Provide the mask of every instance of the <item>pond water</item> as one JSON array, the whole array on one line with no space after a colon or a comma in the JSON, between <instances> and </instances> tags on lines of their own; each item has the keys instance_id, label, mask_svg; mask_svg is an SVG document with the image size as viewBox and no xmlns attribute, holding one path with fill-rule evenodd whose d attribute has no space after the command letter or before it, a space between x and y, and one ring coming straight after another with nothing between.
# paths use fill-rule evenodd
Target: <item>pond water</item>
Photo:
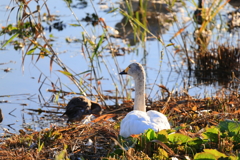
<instances>
[{"instance_id":1,"label":"pond water","mask_svg":"<svg viewBox=\"0 0 240 160\"><path fill-rule=\"evenodd\" d=\"M65 124L65 121L58 117L65 111L58 108L57 100L52 101L53 93L46 91L53 88L52 85L61 86L64 91L69 91L79 92L76 86L63 74L58 71L62 69L54 63L50 66L50 59L46 57L38 60L36 56L29 55L25 57L23 65L22 62L23 52L20 50L15 50L12 45L8 45L2 50L0 50L0 107L4 115L4 119L0 126L0 134L7 130L14 133L18 133L18 130L24 127L36 130L47 127L52 123ZM138 43L132 43L127 47L133 50L121 56L116 56L114 61L108 50L104 50L98 60L93 61L99 78L101 78L101 85L102 91L110 90L114 92L116 84L119 90L123 89L119 82L121 78L118 74L120 70L124 69L133 61L139 62L145 65L147 76L147 92L148 96L154 99L159 99L159 88L156 84L162 84L170 90L180 91L184 88L188 88L188 93L192 96L202 97L213 96L217 91L223 87L217 81L213 84L198 84L196 78L189 74L187 69L186 56L172 46L165 48L157 40L151 39L144 44ZM54 41L51 42L54 50L65 65L78 74L87 71L91 68L86 53L82 51L82 43L79 42L71 43L66 42L66 37L69 40L82 39L82 28L73 26L70 24L77 24L76 20L64 1L57 1L50 0L46 2L52 15L57 15L59 20L51 22L52 28L50 32L49 27L50 23L44 23L46 37L51 37ZM85 1L73 1L72 6L74 14L81 20L86 17L87 13L91 14L97 12L99 17L103 18L107 26L111 29L118 28L123 16L118 12L108 13L108 11L119 6L119 1L93 1L93 8L91 3L78 5L73 5ZM187 27L181 35L186 36L193 34L195 25L191 19L192 15L196 6L192 3L188 1L184 1L187 6L183 6L181 3L176 6L176 14L178 21L171 24L165 24L165 28L161 28L162 38L165 44L170 44L170 39L182 28ZM4 27L10 24L16 24L17 14L17 6L10 14L10 8L18 5L2 1L0 3L0 27ZM88 22L80 21L84 28L93 40L97 37L102 35L103 31L100 25L93 26ZM223 43L229 39L238 45L238 32L229 34L227 31L217 31L215 28L213 36L223 36ZM217 19L216 22L226 21L227 12L235 10L231 5L227 4L219 15L222 19ZM111 39L113 44L126 48L126 39L115 38L117 39ZM176 37L173 42L177 46L184 45L183 39ZM47 111L53 111L53 113L41 113L37 114L29 109L40 109ZM5 35L0 37L1 46L10 37ZM33 12L36 8L36 2L32 1L29 5ZM41 14L47 12L45 7L41 7ZM85 79L92 78L86 74L81 74ZM134 87L131 80L127 88ZM153 21L151 31L155 31L155 26ZM72 97L67 95L65 103ZM88 81L94 85L95 81ZM188 47L189 53L193 52ZM110 94L107 91L102 94ZM39 1L40 6L44 3ZM108 101L109 105L114 102ZM52 66L52 71L49 70ZM64 102L60 99L59 102Z\"/></svg>"}]
</instances>

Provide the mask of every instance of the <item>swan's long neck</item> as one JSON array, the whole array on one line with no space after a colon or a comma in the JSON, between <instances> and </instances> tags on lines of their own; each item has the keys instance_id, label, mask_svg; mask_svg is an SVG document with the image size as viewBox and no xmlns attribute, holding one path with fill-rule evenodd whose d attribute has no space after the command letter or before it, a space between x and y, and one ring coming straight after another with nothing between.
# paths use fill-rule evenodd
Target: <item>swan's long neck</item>
<instances>
[{"instance_id":1,"label":"swan's long neck","mask_svg":"<svg viewBox=\"0 0 240 160\"><path fill-rule=\"evenodd\" d=\"M134 106L134 110L138 110L146 112L145 99L145 73L143 69L141 73L137 73L140 74L134 78L135 84L135 95Z\"/></svg>"}]
</instances>

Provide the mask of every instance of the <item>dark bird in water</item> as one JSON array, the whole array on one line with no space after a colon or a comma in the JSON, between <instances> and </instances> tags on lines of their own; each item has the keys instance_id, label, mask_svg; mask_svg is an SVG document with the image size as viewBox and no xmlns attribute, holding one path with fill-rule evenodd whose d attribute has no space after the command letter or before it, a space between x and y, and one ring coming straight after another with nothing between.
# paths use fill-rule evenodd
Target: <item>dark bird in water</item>
<instances>
[{"instance_id":1,"label":"dark bird in water","mask_svg":"<svg viewBox=\"0 0 240 160\"><path fill-rule=\"evenodd\" d=\"M203 8L202 2L203 4L202 0L198 0L198 7L195 11L193 15L193 18L195 22L196 23L200 25L202 25L203 21L202 12L202 6Z\"/></svg>"},{"instance_id":2,"label":"dark bird in water","mask_svg":"<svg viewBox=\"0 0 240 160\"><path fill-rule=\"evenodd\" d=\"M0 124L3 120L3 116L1 108L0 111Z\"/></svg>"},{"instance_id":3,"label":"dark bird in water","mask_svg":"<svg viewBox=\"0 0 240 160\"><path fill-rule=\"evenodd\" d=\"M102 110L100 105L97 103L90 100L83 96L78 96L80 97L75 97L70 100L66 107L66 112L62 115L67 115L68 119L67 123L71 122L80 121L87 115L93 114L98 115L100 115Z\"/></svg>"},{"instance_id":4,"label":"dark bird in water","mask_svg":"<svg viewBox=\"0 0 240 160\"><path fill-rule=\"evenodd\" d=\"M230 0L229 3L232 7L238 9L240 6L240 1L238 0Z\"/></svg>"}]
</instances>

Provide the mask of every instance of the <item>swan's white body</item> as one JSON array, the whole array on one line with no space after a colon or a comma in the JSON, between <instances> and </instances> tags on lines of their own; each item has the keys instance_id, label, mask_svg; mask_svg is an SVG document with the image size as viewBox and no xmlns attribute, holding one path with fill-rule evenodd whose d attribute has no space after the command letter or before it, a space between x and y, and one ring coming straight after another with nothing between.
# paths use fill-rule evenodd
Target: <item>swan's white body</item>
<instances>
[{"instance_id":1,"label":"swan's white body","mask_svg":"<svg viewBox=\"0 0 240 160\"><path fill-rule=\"evenodd\" d=\"M128 137L133 134L139 134L150 128L156 131L159 131L165 129L170 129L170 125L166 116L163 114L159 112L152 110L146 112L145 99L145 72L141 64L137 63L132 63L122 72L119 74L126 74L132 76L134 80L135 84L135 93L134 110L128 113L124 119L122 121L120 127L120 135L124 137Z\"/></svg>"}]
</instances>

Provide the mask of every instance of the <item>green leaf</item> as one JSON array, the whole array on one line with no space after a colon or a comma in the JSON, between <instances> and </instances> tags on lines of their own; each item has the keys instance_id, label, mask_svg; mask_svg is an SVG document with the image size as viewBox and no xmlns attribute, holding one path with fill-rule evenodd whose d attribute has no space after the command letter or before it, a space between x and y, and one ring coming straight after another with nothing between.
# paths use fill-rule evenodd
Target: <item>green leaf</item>
<instances>
[{"instance_id":1,"label":"green leaf","mask_svg":"<svg viewBox=\"0 0 240 160\"><path fill-rule=\"evenodd\" d=\"M30 55L37 49L37 46L36 46L30 50L25 54Z\"/></svg>"},{"instance_id":2,"label":"green leaf","mask_svg":"<svg viewBox=\"0 0 240 160\"><path fill-rule=\"evenodd\" d=\"M215 149L204 149L204 152L212 154L217 157L219 158L222 157L226 157L226 155L220 152Z\"/></svg>"},{"instance_id":3,"label":"green leaf","mask_svg":"<svg viewBox=\"0 0 240 160\"><path fill-rule=\"evenodd\" d=\"M168 134L166 130L162 130L158 132L156 137L157 139L158 140L162 142L166 142L169 140L167 138Z\"/></svg>"},{"instance_id":4,"label":"green leaf","mask_svg":"<svg viewBox=\"0 0 240 160\"><path fill-rule=\"evenodd\" d=\"M194 160L215 160L218 158L213 155L214 154L208 153L204 153L203 151L202 153L198 153L194 156Z\"/></svg>"},{"instance_id":5,"label":"green leaf","mask_svg":"<svg viewBox=\"0 0 240 160\"><path fill-rule=\"evenodd\" d=\"M1 48L3 48L8 44L15 38L20 34L18 33L14 35L4 44L3 45Z\"/></svg>"},{"instance_id":6,"label":"green leaf","mask_svg":"<svg viewBox=\"0 0 240 160\"><path fill-rule=\"evenodd\" d=\"M154 130L153 129L149 129L144 133L145 137L146 135L147 141L152 141L150 140L156 139L156 134Z\"/></svg>"},{"instance_id":7,"label":"green leaf","mask_svg":"<svg viewBox=\"0 0 240 160\"><path fill-rule=\"evenodd\" d=\"M41 143L39 139L38 146L38 152L42 152L41 151L44 145L44 142Z\"/></svg>"},{"instance_id":8,"label":"green leaf","mask_svg":"<svg viewBox=\"0 0 240 160\"><path fill-rule=\"evenodd\" d=\"M76 24L68 24L71 26L77 27L82 25Z\"/></svg>"},{"instance_id":9,"label":"green leaf","mask_svg":"<svg viewBox=\"0 0 240 160\"><path fill-rule=\"evenodd\" d=\"M198 153L194 156L194 160L216 160L222 158L220 159L225 158L228 157L224 154L220 152L215 149L204 149L204 152Z\"/></svg>"},{"instance_id":10,"label":"green leaf","mask_svg":"<svg viewBox=\"0 0 240 160\"><path fill-rule=\"evenodd\" d=\"M49 35L50 38L54 38L54 35L52 34Z\"/></svg>"},{"instance_id":11,"label":"green leaf","mask_svg":"<svg viewBox=\"0 0 240 160\"><path fill-rule=\"evenodd\" d=\"M192 139L191 137L178 133L173 133L175 134L170 134L168 137L169 141L173 142L171 143L180 144L185 143Z\"/></svg>"},{"instance_id":12,"label":"green leaf","mask_svg":"<svg viewBox=\"0 0 240 160\"><path fill-rule=\"evenodd\" d=\"M88 70L83 72L82 72L75 75L76 76L87 73L92 71L93 70Z\"/></svg>"},{"instance_id":13,"label":"green leaf","mask_svg":"<svg viewBox=\"0 0 240 160\"><path fill-rule=\"evenodd\" d=\"M194 137L196 138L192 138L189 142L188 140L188 145L194 147L200 148L200 147L204 142L201 138L197 137Z\"/></svg>"},{"instance_id":14,"label":"green leaf","mask_svg":"<svg viewBox=\"0 0 240 160\"><path fill-rule=\"evenodd\" d=\"M99 48L103 42L104 36L104 34L102 34L98 43L94 50L94 53L91 58L92 59L95 57L93 56L98 56L98 53L97 52Z\"/></svg>"},{"instance_id":15,"label":"green leaf","mask_svg":"<svg viewBox=\"0 0 240 160\"><path fill-rule=\"evenodd\" d=\"M166 47L173 46L175 44L173 43L169 43L171 44L167 44Z\"/></svg>"},{"instance_id":16,"label":"green leaf","mask_svg":"<svg viewBox=\"0 0 240 160\"><path fill-rule=\"evenodd\" d=\"M95 44L93 41L87 38L88 39L84 39L92 46L96 45Z\"/></svg>"},{"instance_id":17,"label":"green leaf","mask_svg":"<svg viewBox=\"0 0 240 160\"><path fill-rule=\"evenodd\" d=\"M168 159L168 157L169 157L167 152L163 149L159 147L157 153L154 153L153 155L153 159L157 159L161 160L164 159Z\"/></svg>"},{"instance_id":18,"label":"green leaf","mask_svg":"<svg viewBox=\"0 0 240 160\"><path fill-rule=\"evenodd\" d=\"M231 136L231 137L236 135L240 133L240 122L230 121L221 121L218 126L221 132L225 132L225 131L229 132L229 136Z\"/></svg>"},{"instance_id":19,"label":"green leaf","mask_svg":"<svg viewBox=\"0 0 240 160\"><path fill-rule=\"evenodd\" d=\"M106 13L111 13L116 11L117 10L119 9L117 8L115 8L111 10Z\"/></svg>"},{"instance_id":20,"label":"green leaf","mask_svg":"<svg viewBox=\"0 0 240 160\"><path fill-rule=\"evenodd\" d=\"M67 76L72 76L72 74L66 71L57 70Z\"/></svg>"},{"instance_id":21,"label":"green leaf","mask_svg":"<svg viewBox=\"0 0 240 160\"><path fill-rule=\"evenodd\" d=\"M202 135L203 135L205 139L210 139L212 141L217 143L218 141L218 139L219 135L218 137L219 133L221 136L221 134L218 128L216 127L212 127L208 129L207 128L206 132L203 133Z\"/></svg>"}]
</instances>

